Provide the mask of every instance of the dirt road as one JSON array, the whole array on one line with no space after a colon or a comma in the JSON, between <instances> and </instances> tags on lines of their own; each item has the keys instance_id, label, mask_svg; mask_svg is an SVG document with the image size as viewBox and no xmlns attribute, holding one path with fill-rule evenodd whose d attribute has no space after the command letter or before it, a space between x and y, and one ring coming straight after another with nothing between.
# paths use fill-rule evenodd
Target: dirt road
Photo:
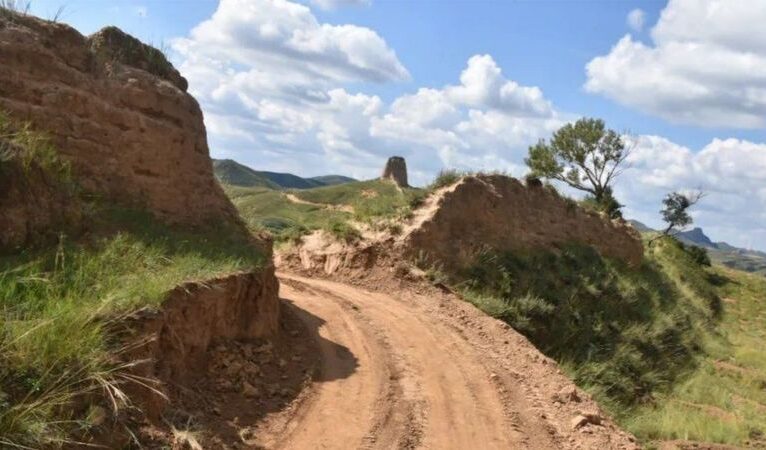
<instances>
[{"instance_id":1,"label":"dirt road","mask_svg":"<svg viewBox=\"0 0 766 450\"><path fill-rule=\"evenodd\" d=\"M290 309L311 328L318 330L316 338L321 356L321 369L315 384L296 406L266 419L268 424L261 428L259 444L267 448L302 449L376 449L405 448L460 449L633 448L632 438L617 429L605 418L601 425L589 424L574 430L571 420L584 410L596 411L598 407L581 393L575 402L568 399L554 401L557 392L573 387L550 360L541 355L522 337L499 322L485 316L467 304L429 293L425 295L406 290L386 293L372 292L337 282L280 274L281 296Z\"/></svg>"}]
</instances>

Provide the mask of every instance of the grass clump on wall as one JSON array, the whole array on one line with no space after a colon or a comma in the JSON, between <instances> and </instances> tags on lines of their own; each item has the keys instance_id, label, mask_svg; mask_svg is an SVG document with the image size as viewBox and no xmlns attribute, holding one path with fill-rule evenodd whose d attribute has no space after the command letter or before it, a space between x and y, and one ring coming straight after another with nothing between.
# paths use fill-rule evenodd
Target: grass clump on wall
<instances>
[{"instance_id":1,"label":"grass clump on wall","mask_svg":"<svg viewBox=\"0 0 766 450\"><path fill-rule=\"evenodd\" d=\"M19 164L26 175L37 166L52 180L58 181L61 185L70 188L74 187L70 165L60 157L48 136L34 129L30 123L19 123L13 120L4 112L0 109L0 173L4 170L3 166L14 162Z\"/></svg>"}]
</instances>

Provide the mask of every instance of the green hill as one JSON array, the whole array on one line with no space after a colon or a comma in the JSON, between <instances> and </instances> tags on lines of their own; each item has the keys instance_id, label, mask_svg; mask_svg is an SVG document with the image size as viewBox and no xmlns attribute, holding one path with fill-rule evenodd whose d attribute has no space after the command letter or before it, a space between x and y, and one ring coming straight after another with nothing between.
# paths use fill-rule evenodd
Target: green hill
<instances>
[{"instance_id":1,"label":"green hill","mask_svg":"<svg viewBox=\"0 0 766 450\"><path fill-rule=\"evenodd\" d=\"M278 189L281 187L256 171L229 159L223 160L213 160L213 166L215 175L221 183L235 186L262 187L273 189Z\"/></svg>"},{"instance_id":2,"label":"green hill","mask_svg":"<svg viewBox=\"0 0 766 450\"><path fill-rule=\"evenodd\" d=\"M392 183L384 180L352 181L351 182L309 189L299 189L283 192L262 187L224 186L225 191L235 205L250 229L255 230L266 230L273 234L277 241L285 241L298 237L315 229L324 229L334 232L340 228L347 229L346 224L353 219L378 226L388 226L410 213L413 205L417 204L425 194L424 190L415 188L399 189ZM291 195L298 201L290 200Z\"/></svg>"},{"instance_id":3,"label":"green hill","mask_svg":"<svg viewBox=\"0 0 766 450\"><path fill-rule=\"evenodd\" d=\"M267 171L257 171L230 159L213 160L214 173L221 183L234 186L249 187L262 187L272 189L308 189L341 184L356 181L355 179L339 175L328 175L309 178L304 178L293 174Z\"/></svg>"},{"instance_id":4,"label":"green hill","mask_svg":"<svg viewBox=\"0 0 766 450\"><path fill-rule=\"evenodd\" d=\"M310 178L310 179L318 182L325 186L329 186L348 183L358 181L353 178L340 175L326 175L324 176L319 176Z\"/></svg>"}]
</instances>

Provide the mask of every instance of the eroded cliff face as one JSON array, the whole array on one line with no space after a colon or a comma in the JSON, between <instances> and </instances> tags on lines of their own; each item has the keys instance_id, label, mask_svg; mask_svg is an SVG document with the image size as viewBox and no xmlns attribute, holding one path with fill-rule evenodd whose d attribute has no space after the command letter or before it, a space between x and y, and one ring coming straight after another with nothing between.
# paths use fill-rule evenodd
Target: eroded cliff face
<instances>
[{"instance_id":1,"label":"eroded cliff face","mask_svg":"<svg viewBox=\"0 0 766 450\"><path fill-rule=\"evenodd\" d=\"M278 331L280 319L279 285L272 265L256 272L239 273L203 282L191 282L180 285L170 292L159 311L143 310L134 314L126 330L130 335L127 341L143 343L143 345L133 345L133 351L122 356L129 361L147 361L136 367L136 375L163 382L158 388L166 397L141 385L131 386L131 395L143 406L143 411L150 420L157 420L169 401L175 401L178 394L174 389L187 384L207 367L211 345L232 340L245 341L273 336Z\"/></svg>"},{"instance_id":2,"label":"eroded cliff face","mask_svg":"<svg viewBox=\"0 0 766 450\"><path fill-rule=\"evenodd\" d=\"M71 163L77 181L85 191L113 200L146 208L168 222L196 224L211 220L236 218L236 212L213 176L201 110L195 99L186 92L186 82L161 53L111 26L87 38L67 25L49 22L32 17L9 13L0 15L0 109L7 111L15 120L32 122L35 128L47 132L63 157Z\"/></svg>"},{"instance_id":3,"label":"eroded cliff face","mask_svg":"<svg viewBox=\"0 0 766 450\"><path fill-rule=\"evenodd\" d=\"M643 248L639 234L624 221L613 221L595 212L586 210L537 183L527 186L515 179L504 176L476 176L465 178L455 185L438 194L431 212L403 238L405 253L412 257L426 257L448 270L457 269L471 263L479 251L486 247L497 250L552 249L571 241L591 245L604 256L620 259L631 265L639 265L643 256Z\"/></svg>"}]
</instances>

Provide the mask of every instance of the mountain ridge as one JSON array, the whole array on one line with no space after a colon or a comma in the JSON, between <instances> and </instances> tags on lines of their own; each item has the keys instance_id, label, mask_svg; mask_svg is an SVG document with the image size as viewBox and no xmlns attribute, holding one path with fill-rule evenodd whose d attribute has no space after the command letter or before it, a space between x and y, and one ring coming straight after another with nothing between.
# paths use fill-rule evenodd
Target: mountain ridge
<instances>
[{"instance_id":1,"label":"mountain ridge","mask_svg":"<svg viewBox=\"0 0 766 450\"><path fill-rule=\"evenodd\" d=\"M673 234L676 238L684 244L698 246L707 250L712 260L728 267L748 272L757 273L766 276L766 252L756 250L740 248L723 241L714 241L707 236L701 227L695 227L687 231L678 231ZM650 232L659 232L636 220L629 220L629 223L637 230L643 233Z\"/></svg>"},{"instance_id":2,"label":"mountain ridge","mask_svg":"<svg viewBox=\"0 0 766 450\"><path fill-rule=\"evenodd\" d=\"M357 181L353 178L335 174L304 178L290 173L263 171L258 171L231 159L213 159L214 174L220 182L236 186L247 187L263 187L276 190L289 189L308 189L334 185Z\"/></svg>"}]
</instances>

